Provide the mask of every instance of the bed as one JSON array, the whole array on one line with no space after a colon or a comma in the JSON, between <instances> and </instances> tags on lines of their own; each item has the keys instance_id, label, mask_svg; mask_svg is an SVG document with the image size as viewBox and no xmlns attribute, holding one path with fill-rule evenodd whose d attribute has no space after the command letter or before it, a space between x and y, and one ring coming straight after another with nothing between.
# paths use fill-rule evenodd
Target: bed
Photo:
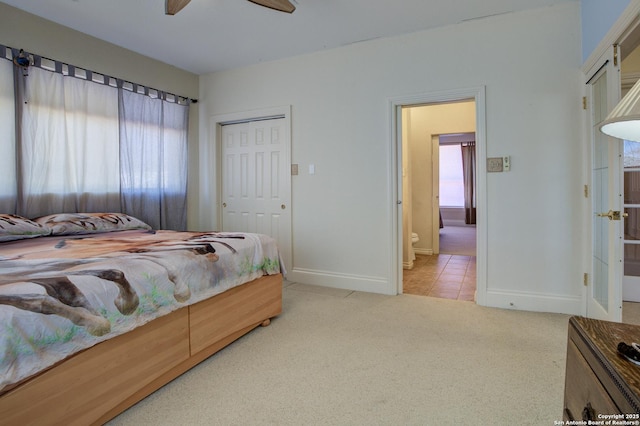
<instances>
[{"instance_id":1,"label":"bed","mask_svg":"<svg viewBox=\"0 0 640 426\"><path fill-rule=\"evenodd\" d=\"M85 214L52 215L31 220L12 215L0 215L0 341L0 419L8 424L102 424L254 328L268 323L282 311L282 264L274 239L260 234L213 232L185 232L154 230L135 218L119 213Z\"/></svg>"}]
</instances>

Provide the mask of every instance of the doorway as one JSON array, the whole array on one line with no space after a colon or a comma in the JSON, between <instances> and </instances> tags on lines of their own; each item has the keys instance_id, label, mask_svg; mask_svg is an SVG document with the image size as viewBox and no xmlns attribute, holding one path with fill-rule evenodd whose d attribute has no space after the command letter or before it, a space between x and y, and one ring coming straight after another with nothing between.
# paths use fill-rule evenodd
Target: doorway
<instances>
[{"instance_id":1,"label":"doorway","mask_svg":"<svg viewBox=\"0 0 640 426\"><path fill-rule=\"evenodd\" d=\"M476 284L475 185L472 177L475 173L475 150L476 108L474 99L464 99L459 101L422 105L406 106L402 108L404 118L403 147L406 153L403 162L404 177L403 182L405 190L411 194L405 194L405 209L412 210L403 217L403 234L411 236L411 245L405 244L403 256L403 293L469 301L475 300ZM465 203L471 207L465 216ZM465 170L469 179L465 183ZM470 200L465 202L467 194Z\"/></svg>"},{"instance_id":2,"label":"doorway","mask_svg":"<svg viewBox=\"0 0 640 426\"><path fill-rule=\"evenodd\" d=\"M398 244L394 249L394 262L393 267L398 285L398 293L404 293L403 277L406 271L405 266L412 266L407 254L411 252L414 214L412 194L416 192L408 178L412 164L409 160L415 155L406 145L414 115L406 113L414 108L460 104L471 103L471 114L475 120L475 124L467 129L455 128L447 130L443 128L422 132L427 141L433 135L476 131L476 159L475 164L477 177L476 188L477 225L476 230L477 250L475 264L466 269L475 272L476 289L474 298L477 304L484 305L486 297L486 273L487 269L486 234L486 152L485 87L474 88L405 97L391 100L392 116L392 132L394 172L393 177L397 210L394 210L394 236ZM439 227L434 234L432 227L422 225L417 231L419 239L427 242L439 237ZM427 214L427 218L421 217L421 221L435 223L439 222L439 215ZM423 250L417 254L425 254L434 258L433 243L432 247L418 246ZM433 179L425 192L431 191L431 197L438 196L438 191L433 191ZM433 149L429 142L425 149ZM446 113L443 120L435 120L441 124L446 118ZM406 222L413 224L405 227ZM435 254L440 254L438 247ZM431 198L430 207L434 205Z\"/></svg>"}]
</instances>

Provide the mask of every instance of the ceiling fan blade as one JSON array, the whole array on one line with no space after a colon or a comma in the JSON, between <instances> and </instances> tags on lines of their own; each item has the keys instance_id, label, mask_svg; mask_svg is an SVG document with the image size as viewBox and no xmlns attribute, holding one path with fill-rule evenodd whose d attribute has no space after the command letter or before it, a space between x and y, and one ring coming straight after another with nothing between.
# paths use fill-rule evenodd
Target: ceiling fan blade
<instances>
[{"instance_id":1,"label":"ceiling fan blade","mask_svg":"<svg viewBox=\"0 0 640 426\"><path fill-rule=\"evenodd\" d=\"M287 0L248 0L256 4L273 9L284 12L291 13L296 9L294 5L289 1Z\"/></svg>"},{"instance_id":2,"label":"ceiling fan blade","mask_svg":"<svg viewBox=\"0 0 640 426\"><path fill-rule=\"evenodd\" d=\"M184 8L191 0L165 0L165 14L170 15L174 15Z\"/></svg>"}]
</instances>

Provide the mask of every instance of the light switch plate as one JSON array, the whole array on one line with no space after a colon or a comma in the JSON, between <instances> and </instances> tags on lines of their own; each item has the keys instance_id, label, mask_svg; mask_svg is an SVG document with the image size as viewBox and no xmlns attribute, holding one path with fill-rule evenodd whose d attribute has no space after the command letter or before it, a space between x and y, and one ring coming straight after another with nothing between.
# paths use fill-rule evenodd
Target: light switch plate
<instances>
[{"instance_id":1,"label":"light switch plate","mask_svg":"<svg viewBox=\"0 0 640 426\"><path fill-rule=\"evenodd\" d=\"M487 159L487 171L490 172L502 172L503 170L503 158L501 157L493 157Z\"/></svg>"},{"instance_id":2,"label":"light switch plate","mask_svg":"<svg viewBox=\"0 0 640 426\"><path fill-rule=\"evenodd\" d=\"M503 171L507 172L510 171L511 164L510 163L510 156L504 156L503 159Z\"/></svg>"},{"instance_id":3,"label":"light switch plate","mask_svg":"<svg viewBox=\"0 0 640 426\"><path fill-rule=\"evenodd\" d=\"M291 164L291 175L296 176L294 175L298 175L298 164Z\"/></svg>"}]
</instances>

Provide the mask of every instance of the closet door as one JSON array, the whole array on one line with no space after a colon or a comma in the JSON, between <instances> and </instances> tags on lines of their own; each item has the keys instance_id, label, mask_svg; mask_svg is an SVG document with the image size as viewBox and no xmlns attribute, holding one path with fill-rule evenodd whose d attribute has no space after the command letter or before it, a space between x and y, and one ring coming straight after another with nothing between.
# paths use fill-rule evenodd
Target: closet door
<instances>
[{"instance_id":1,"label":"closet door","mask_svg":"<svg viewBox=\"0 0 640 426\"><path fill-rule=\"evenodd\" d=\"M285 118L253 121L222 126L222 176L223 200L222 231L259 233L272 236L277 241L286 267L291 267L291 214L290 201L291 185L287 135L284 128Z\"/></svg>"}]
</instances>

